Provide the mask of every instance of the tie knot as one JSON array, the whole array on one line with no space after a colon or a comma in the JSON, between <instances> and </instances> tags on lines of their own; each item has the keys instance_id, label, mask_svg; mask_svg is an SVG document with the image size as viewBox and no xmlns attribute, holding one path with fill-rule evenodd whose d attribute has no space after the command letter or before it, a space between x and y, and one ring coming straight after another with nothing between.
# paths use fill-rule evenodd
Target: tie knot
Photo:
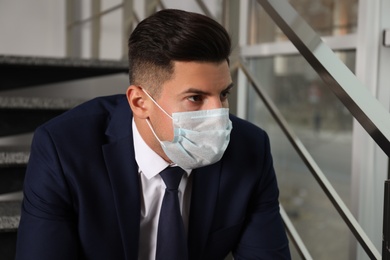
<instances>
[{"instance_id":1,"label":"tie knot","mask_svg":"<svg viewBox=\"0 0 390 260\"><path fill-rule=\"evenodd\" d=\"M160 176L161 176L168 190L178 190L179 185L183 174L184 174L184 170L179 167L175 166L177 167L169 167L165 168L161 173L160 171Z\"/></svg>"}]
</instances>

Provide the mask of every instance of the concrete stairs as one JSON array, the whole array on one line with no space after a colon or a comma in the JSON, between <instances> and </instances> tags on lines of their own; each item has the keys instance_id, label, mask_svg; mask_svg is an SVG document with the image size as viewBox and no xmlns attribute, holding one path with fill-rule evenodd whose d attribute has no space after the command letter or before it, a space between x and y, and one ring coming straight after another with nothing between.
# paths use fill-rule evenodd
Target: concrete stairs
<instances>
[{"instance_id":1,"label":"concrete stairs","mask_svg":"<svg viewBox=\"0 0 390 260\"><path fill-rule=\"evenodd\" d=\"M78 99L30 97L6 97L1 95L1 91L22 89L51 84L94 77L111 75L128 72L127 62L121 61L88 60L78 59L10 56L0 55L0 69L1 73L0 82L0 260L14 259L18 224L19 224L23 182L25 171L29 156L29 149L34 130L37 126L77 105L84 100Z\"/></svg>"}]
</instances>

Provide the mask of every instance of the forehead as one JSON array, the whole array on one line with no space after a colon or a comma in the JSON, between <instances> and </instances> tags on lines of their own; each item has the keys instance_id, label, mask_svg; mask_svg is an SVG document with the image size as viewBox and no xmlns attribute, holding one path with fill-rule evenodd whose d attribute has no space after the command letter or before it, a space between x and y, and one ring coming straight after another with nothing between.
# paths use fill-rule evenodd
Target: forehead
<instances>
[{"instance_id":1,"label":"forehead","mask_svg":"<svg viewBox=\"0 0 390 260\"><path fill-rule=\"evenodd\" d=\"M175 61L173 74L171 79L167 81L164 85L164 90L171 90L180 91L187 88L195 88L200 90L209 91L221 91L230 85L232 81L231 78L229 66L227 61L219 62L218 63L212 62L181 62Z\"/></svg>"}]
</instances>

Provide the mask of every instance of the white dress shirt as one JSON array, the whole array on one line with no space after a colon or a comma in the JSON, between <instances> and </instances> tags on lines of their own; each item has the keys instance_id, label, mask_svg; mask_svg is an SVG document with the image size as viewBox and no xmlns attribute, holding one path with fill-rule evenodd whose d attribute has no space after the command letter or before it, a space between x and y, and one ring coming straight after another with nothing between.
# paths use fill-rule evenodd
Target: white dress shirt
<instances>
[{"instance_id":1,"label":"white dress shirt","mask_svg":"<svg viewBox=\"0 0 390 260\"><path fill-rule=\"evenodd\" d=\"M159 174L161 171L170 165L147 145L140 135L133 119L132 125L133 133L133 138L135 154L135 158L139 168L141 195L140 235L139 244L139 259L144 260L150 260L155 259L157 236L158 223L162 201L165 191L166 186ZM188 223L190 204L191 191L192 187L190 175L191 171L186 172L188 173L183 175L179 188L179 198L183 220L186 231L188 230Z\"/></svg>"}]
</instances>

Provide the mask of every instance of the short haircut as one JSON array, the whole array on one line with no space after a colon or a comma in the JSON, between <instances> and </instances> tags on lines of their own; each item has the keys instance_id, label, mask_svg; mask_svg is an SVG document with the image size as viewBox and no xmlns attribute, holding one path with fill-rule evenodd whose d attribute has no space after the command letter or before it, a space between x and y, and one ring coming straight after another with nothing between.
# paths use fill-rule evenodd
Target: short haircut
<instances>
[{"instance_id":1,"label":"short haircut","mask_svg":"<svg viewBox=\"0 0 390 260\"><path fill-rule=\"evenodd\" d=\"M139 23L130 36L128 43L129 74L130 80L130 84L144 87L153 95L159 95L159 90L161 85L172 77L174 68L173 61L182 61L213 62L217 63L225 61L229 62L229 56L231 52L231 39L224 27L214 20L206 16L196 13L173 9L167 9L155 13Z\"/></svg>"}]
</instances>

